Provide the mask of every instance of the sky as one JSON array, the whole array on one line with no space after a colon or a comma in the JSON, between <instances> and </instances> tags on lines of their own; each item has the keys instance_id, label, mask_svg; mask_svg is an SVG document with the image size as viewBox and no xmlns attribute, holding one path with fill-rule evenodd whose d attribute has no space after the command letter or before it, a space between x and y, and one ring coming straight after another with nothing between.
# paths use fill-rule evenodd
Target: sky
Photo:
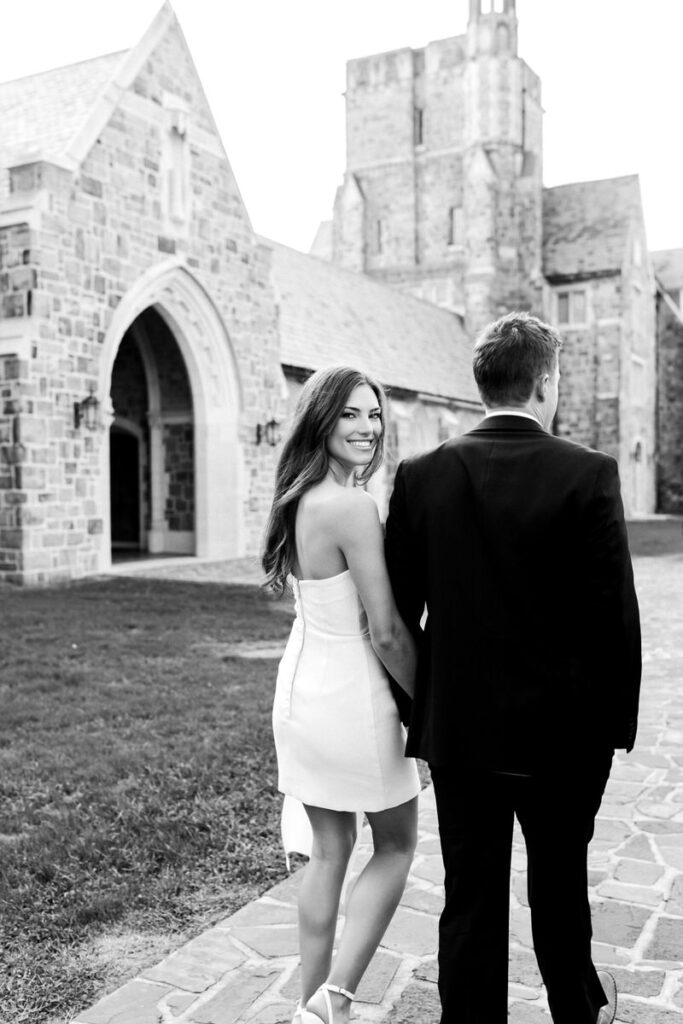
<instances>
[{"instance_id":1,"label":"sky","mask_svg":"<svg viewBox=\"0 0 683 1024\"><path fill-rule=\"evenodd\" d=\"M465 33L469 0L241 0L171 0L192 53L254 229L261 234L307 252L321 220L328 219L345 164L344 66L348 59L402 47L418 48L430 41ZM517 0L520 55L542 79L544 118L544 182L547 186L635 173L640 175L649 248L683 247L682 143L683 115L680 81L683 0ZM0 82L134 46L162 4L160 0L32 0L3 12L0 46Z\"/></svg>"}]
</instances>

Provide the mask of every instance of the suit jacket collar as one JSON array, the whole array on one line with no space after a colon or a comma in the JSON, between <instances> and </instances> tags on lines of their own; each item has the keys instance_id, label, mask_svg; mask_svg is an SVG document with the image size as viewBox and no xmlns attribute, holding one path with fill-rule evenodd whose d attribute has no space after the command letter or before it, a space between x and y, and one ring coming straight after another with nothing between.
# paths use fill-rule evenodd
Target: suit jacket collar
<instances>
[{"instance_id":1,"label":"suit jacket collar","mask_svg":"<svg viewBox=\"0 0 683 1024\"><path fill-rule=\"evenodd\" d=\"M485 431L517 431L537 433L547 433L541 425L536 421L529 418L504 413L499 415L495 414L487 417L480 422L473 430L474 432Z\"/></svg>"}]
</instances>

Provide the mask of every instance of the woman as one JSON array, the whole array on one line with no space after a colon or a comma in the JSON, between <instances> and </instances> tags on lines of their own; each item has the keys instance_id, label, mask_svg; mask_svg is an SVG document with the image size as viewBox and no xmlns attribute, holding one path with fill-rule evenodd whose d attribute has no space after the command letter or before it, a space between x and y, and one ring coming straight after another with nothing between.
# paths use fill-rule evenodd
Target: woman
<instances>
[{"instance_id":1,"label":"woman","mask_svg":"<svg viewBox=\"0 0 683 1024\"><path fill-rule=\"evenodd\" d=\"M403 757L405 737L390 689L386 671L412 695L416 658L414 644L395 607L383 554L383 533L375 502L361 487L382 462L385 397L381 386L369 376L346 366L319 370L304 386L278 466L274 501L267 529L263 563L269 585L280 594L291 578L298 613L278 673L273 719L281 791L303 802L314 834L311 855L298 896L302 996L292 1024L347 1024L353 993L384 934L403 892L416 844L418 777L415 761ZM356 813L365 811L372 831L373 855L356 881L345 908L345 923L334 962L332 956L342 886L356 836Z\"/></svg>"}]
</instances>

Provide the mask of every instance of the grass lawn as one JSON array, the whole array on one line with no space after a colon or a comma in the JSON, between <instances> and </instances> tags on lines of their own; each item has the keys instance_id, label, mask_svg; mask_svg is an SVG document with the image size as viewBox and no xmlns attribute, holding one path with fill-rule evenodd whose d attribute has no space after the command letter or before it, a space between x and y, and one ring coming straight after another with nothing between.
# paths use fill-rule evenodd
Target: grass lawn
<instances>
[{"instance_id":1,"label":"grass lawn","mask_svg":"<svg viewBox=\"0 0 683 1024\"><path fill-rule=\"evenodd\" d=\"M287 608L252 588L121 578L91 580L48 591L0 588L2 638L0 694L0 1024L59 1024L221 917L226 916L285 876L279 836L279 807L270 716L276 661L236 657L230 644L284 639L291 623Z\"/></svg>"}]
</instances>

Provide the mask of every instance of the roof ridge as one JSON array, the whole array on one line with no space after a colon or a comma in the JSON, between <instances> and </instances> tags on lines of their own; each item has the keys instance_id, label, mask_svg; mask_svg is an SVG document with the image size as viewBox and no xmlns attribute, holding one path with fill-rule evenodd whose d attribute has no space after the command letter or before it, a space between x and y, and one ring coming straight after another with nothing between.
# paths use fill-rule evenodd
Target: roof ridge
<instances>
[{"instance_id":1,"label":"roof ridge","mask_svg":"<svg viewBox=\"0 0 683 1024\"><path fill-rule=\"evenodd\" d=\"M562 184L551 186L544 186L543 191L545 192L584 185L592 185L610 182L627 181L639 181L639 173L618 175L601 178L597 178L578 181L568 182Z\"/></svg>"},{"instance_id":2,"label":"roof ridge","mask_svg":"<svg viewBox=\"0 0 683 1024\"><path fill-rule=\"evenodd\" d=\"M408 292L402 291L383 281L377 279L362 271L355 271L312 253L308 253L287 244L256 233L257 240L268 246L275 246L292 252L297 256L314 261L335 275L344 275L372 288L378 288L401 299L428 307L442 316L457 317L458 315L451 310Z\"/></svg>"},{"instance_id":3,"label":"roof ridge","mask_svg":"<svg viewBox=\"0 0 683 1024\"><path fill-rule=\"evenodd\" d=\"M120 57L129 52L131 47L125 49L114 51L94 57L72 62L68 64L60 65L27 75L20 76L17 78L0 81L0 87L43 77L58 71L61 71L87 64L115 57Z\"/></svg>"}]
</instances>

